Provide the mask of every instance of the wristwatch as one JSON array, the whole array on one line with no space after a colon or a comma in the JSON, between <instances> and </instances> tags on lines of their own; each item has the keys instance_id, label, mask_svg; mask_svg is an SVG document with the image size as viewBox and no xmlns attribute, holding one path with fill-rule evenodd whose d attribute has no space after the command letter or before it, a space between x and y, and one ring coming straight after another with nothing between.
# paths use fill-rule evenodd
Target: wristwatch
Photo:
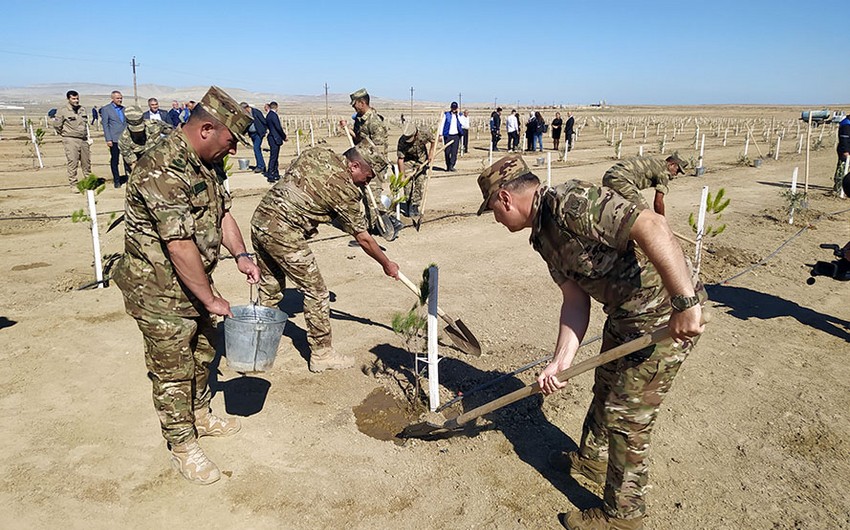
<instances>
[{"instance_id":1,"label":"wristwatch","mask_svg":"<svg viewBox=\"0 0 850 530\"><path fill-rule=\"evenodd\" d=\"M699 302L699 297L695 295L693 296L675 295L671 297L671 305L674 311L684 311L692 307L696 306Z\"/></svg>"}]
</instances>

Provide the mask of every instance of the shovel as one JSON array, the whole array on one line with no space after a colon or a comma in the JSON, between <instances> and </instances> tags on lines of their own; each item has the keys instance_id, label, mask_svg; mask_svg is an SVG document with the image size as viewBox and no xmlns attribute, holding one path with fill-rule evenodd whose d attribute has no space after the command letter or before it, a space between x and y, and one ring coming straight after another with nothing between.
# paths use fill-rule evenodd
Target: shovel
<instances>
[{"instance_id":1,"label":"shovel","mask_svg":"<svg viewBox=\"0 0 850 530\"><path fill-rule=\"evenodd\" d=\"M439 317L448 325L444 329L455 346L465 353L475 356L480 356L482 352L480 344L473 334L461 320L455 319L447 314L438 305L437 310ZM412 282L399 270L398 276L399 280L418 297L421 294L419 288Z\"/></svg>"},{"instance_id":2,"label":"shovel","mask_svg":"<svg viewBox=\"0 0 850 530\"><path fill-rule=\"evenodd\" d=\"M427 440L441 438L462 430L462 426L486 414L527 397L541 392L539 385L536 381L531 384L480 406L445 422L441 425L428 422L422 422L410 425L397 435L400 438L418 438ZM669 327L665 326L648 334L613 348L559 372L556 376L559 381L565 381L577 375L640 350L649 346L670 338ZM709 321L711 317L703 311L703 324Z\"/></svg>"}]
</instances>

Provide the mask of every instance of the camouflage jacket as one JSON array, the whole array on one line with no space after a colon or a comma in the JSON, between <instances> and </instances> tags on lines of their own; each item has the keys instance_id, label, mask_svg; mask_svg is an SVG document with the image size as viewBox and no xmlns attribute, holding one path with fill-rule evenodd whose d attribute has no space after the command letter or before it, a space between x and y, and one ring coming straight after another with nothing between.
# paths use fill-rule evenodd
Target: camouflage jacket
<instances>
[{"instance_id":1,"label":"camouflage jacket","mask_svg":"<svg viewBox=\"0 0 850 530\"><path fill-rule=\"evenodd\" d=\"M657 157L635 157L620 161L608 170L603 178L603 184L616 190L623 186L631 186L641 190L653 187L659 192L666 195L669 190L669 181L670 177L665 158Z\"/></svg>"},{"instance_id":2,"label":"camouflage jacket","mask_svg":"<svg viewBox=\"0 0 850 530\"><path fill-rule=\"evenodd\" d=\"M620 337L626 338L641 334L664 323L671 312L668 294L655 267L630 238L630 230L642 209L609 190L586 182L572 180L553 188L542 186L535 195L533 207L533 221L530 243L546 262L552 278L559 286L568 280L574 281L590 296L603 304L603 310L609 316L608 329ZM698 279L694 276L694 285L698 285Z\"/></svg>"},{"instance_id":3,"label":"camouflage jacket","mask_svg":"<svg viewBox=\"0 0 850 530\"><path fill-rule=\"evenodd\" d=\"M128 127L124 129L118 141L119 150L123 159L129 164L133 164L137 161L139 157L151 148L161 139L162 135L166 135L174 129L171 125L161 120L144 120L145 131L138 135L144 143L142 144L136 143L139 138L134 138Z\"/></svg>"},{"instance_id":4,"label":"camouflage jacket","mask_svg":"<svg viewBox=\"0 0 850 530\"><path fill-rule=\"evenodd\" d=\"M166 245L169 241L188 239L194 241L198 249L204 269L209 279L217 263L222 239L221 221L230 206L230 198L223 186L224 170L220 163L209 167L203 163L188 142L182 130L177 130L159 142L137 163L128 182L125 203L125 253L115 267L113 278L123 293L128 312L132 315L142 309L157 314L174 314L182 316L198 316L203 309L200 303L180 281L168 256Z\"/></svg>"},{"instance_id":5,"label":"camouflage jacket","mask_svg":"<svg viewBox=\"0 0 850 530\"><path fill-rule=\"evenodd\" d=\"M58 109L53 121L53 125L57 133L61 136L66 138L87 139L88 137L87 127L88 119L88 114L85 107L81 106L75 111L69 102L63 107Z\"/></svg>"},{"instance_id":6,"label":"camouflage jacket","mask_svg":"<svg viewBox=\"0 0 850 530\"><path fill-rule=\"evenodd\" d=\"M387 127L382 116L377 113L374 109L370 108L363 116L357 116L354 121L354 130L355 136L354 140L355 146L368 137L374 143L380 153L386 157L388 149L388 136Z\"/></svg>"},{"instance_id":7,"label":"camouflage jacket","mask_svg":"<svg viewBox=\"0 0 850 530\"><path fill-rule=\"evenodd\" d=\"M406 165L409 163L408 170L408 174L415 175L428 163L428 157L429 145L434 143L434 136L430 131L423 127L418 130L413 142L407 142L403 136L399 138L397 148L397 159L403 159Z\"/></svg>"},{"instance_id":8,"label":"camouflage jacket","mask_svg":"<svg viewBox=\"0 0 850 530\"><path fill-rule=\"evenodd\" d=\"M352 182L346 159L328 149L316 147L306 150L292 162L281 180L268 191L258 206L252 218L252 228L273 234L279 231L298 230L308 239L316 234L318 223L332 223L352 235L368 230L367 224L360 208L362 190Z\"/></svg>"}]
</instances>

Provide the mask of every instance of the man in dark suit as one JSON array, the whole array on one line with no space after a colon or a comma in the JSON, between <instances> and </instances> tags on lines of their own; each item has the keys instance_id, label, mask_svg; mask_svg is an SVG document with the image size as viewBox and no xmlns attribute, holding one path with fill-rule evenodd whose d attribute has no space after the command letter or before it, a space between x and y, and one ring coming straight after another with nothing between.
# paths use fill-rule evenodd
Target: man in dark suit
<instances>
[{"instance_id":1,"label":"man in dark suit","mask_svg":"<svg viewBox=\"0 0 850 530\"><path fill-rule=\"evenodd\" d=\"M125 161L124 164L125 175L119 175L118 164L118 159L120 155L118 143L121 136L126 126L126 121L124 115L123 96L120 91L115 90L111 94L112 102L101 107L101 115L104 137L110 150L110 163L113 180L114 188L120 188L122 184L126 183L130 168L129 164Z\"/></svg>"},{"instance_id":2,"label":"man in dark suit","mask_svg":"<svg viewBox=\"0 0 850 530\"><path fill-rule=\"evenodd\" d=\"M181 123L180 117L181 111L178 100L173 100L171 104L172 108L168 111L167 115L171 123L175 129L179 127Z\"/></svg>"},{"instance_id":3,"label":"man in dark suit","mask_svg":"<svg viewBox=\"0 0 850 530\"><path fill-rule=\"evenodd\" d=\"M575 120L572 114L572 112L568 112L568 118L565 125L565 139L568 145L567 150L571 150L573 145L574 127Z\"/></svg>"},{"instance_id":4,"label":"man in dark suit","mask_svg":"<svg viewBox=\"0 0 850 530\"><path fill-rule=\"evenodd\" d=\"M149 109L143 113L143 120L159 120L165 123L169 124L171 123L168 117L166 112L160 109L158 101L156 98L149 98L148 101Z\"/></svg>"},{"instance_id":5,"label":"man in dark suit","mask_svg":"<svg viewBox=\"0 0 850 530\"><path fill-rule=\"evenodd\" d=\"M243 109L253 117L253 121L248 131L253 143L253 147L256 164L254 168L254 173L266 173L266 166L262 154L262 141L268 131L266 118L259 109L253 108L246 102L242 102L241 105Z\"/></svg>"},{"instance_id":6,"label":"man in dark suit","mask_svg":"<svg viewBox=\"0 0 850 530\"><path fill-rule=\"evenodd\" d=\"M268 169L266 175L268 182L273 183L280 179L278 158L279 158L280 147L286 139L286 135L282 128L277 112L278 108L278 103L274 101L269 103L270 110L266 117L266 123L268 130L268 142L270 150Z\"/></svg>"}]
</instances>

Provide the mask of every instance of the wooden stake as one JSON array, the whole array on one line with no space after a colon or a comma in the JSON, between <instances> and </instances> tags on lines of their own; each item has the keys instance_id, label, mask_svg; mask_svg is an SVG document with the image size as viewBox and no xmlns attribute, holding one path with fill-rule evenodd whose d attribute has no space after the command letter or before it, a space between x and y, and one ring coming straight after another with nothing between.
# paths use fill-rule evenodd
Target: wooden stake
<instances>
[{"instance_id":1,"label":"wooden stake","mask_svg":"<svg viewBox=\"0 0 850 530\"><path fill-rule=\"evenodd\" d=\"M810 158L810 146L812 115L814 111L810 110L809 111L807 123L806 144L805 171L804 176L804 192L807 197L808 191L809 176Z\"/></svg>"}]
</instances>

